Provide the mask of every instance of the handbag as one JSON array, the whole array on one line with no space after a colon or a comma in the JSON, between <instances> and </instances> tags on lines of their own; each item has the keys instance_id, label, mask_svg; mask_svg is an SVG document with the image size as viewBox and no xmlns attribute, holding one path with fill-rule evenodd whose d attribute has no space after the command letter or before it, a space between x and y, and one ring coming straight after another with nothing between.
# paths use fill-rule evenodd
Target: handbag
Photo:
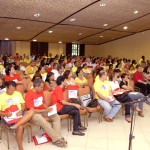
<instances>
[{"instance_id":1,"label":"handbag","mask_svg":"<svg viewBox=\"0 0 150 150\"><path fill-rule=\"evenodd\" d=\"M93 108L98 106L99 104L98 105L98 100L97 99L93 99L88 103L87 107L89 107Z\"/></svg>"},{"instance_id":2,"label":"handbag","mask_svg":"<svg viewBox=\"0 0 150 150\"><path fill-rule=\"evenodd\" d=\"M86 94L81 96L80 95L81 104L83 107L87 107L90 102L92 101L91 96L90 94Z\"/></svg>"}]
</instances>

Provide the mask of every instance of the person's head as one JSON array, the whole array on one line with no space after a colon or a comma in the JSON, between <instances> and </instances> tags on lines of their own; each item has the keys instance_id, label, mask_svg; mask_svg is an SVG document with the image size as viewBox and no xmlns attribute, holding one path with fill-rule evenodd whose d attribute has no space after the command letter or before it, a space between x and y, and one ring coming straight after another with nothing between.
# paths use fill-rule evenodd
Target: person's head
<instances>
[{"instance_id":1,"label":"person's head","mask_svg":"<svg viewBox=\"0 0 150 150\"><path fill-rule=\"evenodd\" d=\"M8 67L7 65L5 72L7 73L5 74L9 76L11 74L15 74L16 71L15 70L14 66L11 65L13 64L8 64Z\"/></svg>"},{"instance_id":2,"label":"person's head","mask_svg":"<svg viewBox=\"0 0 150 150\"><path fill-rule=\"evenodd\" d=\"M32 67L36 66L36 61L34 60L33 59L30 63L31 68Z\"/></svg>"},{"instance_id":3,"label":"person's head","mask_svg":"<svg viewBox=\"0 0 150 150\"><path fill-rule=\"evenodd\" d=\"M124 73L121 75L121 79L126 82L129 80L128 74Z\"/></svg>"},{"instance_id":4,"label":"person's head","mask_svg":"<svg viewBox=\"0 0 150 150\"><path fill-rule=\"evenodd\" d=\"M113 69L113 64L109 64L109 69Z\"/></svg>"},{"instance_id":5,"label":"person's head","mask_svg":"<svg viewBox=\"0 0 150 150\"><path fill-rule=\"evenodd\" d=\"M44 65L40 65L38 68L38 71L42 74L46 72Z\"/></svg>"},{"instance_id":6,"label":"person's head","mask_svg":"<svg viewBox=\"0 0 150 150\"><path fill-rule=\"evenodd\" d=\"M42 79L40 78L36 78L33 82L33 86L37 93L38 92L42 92L44 87L44 83Z\"/></svg>"},{"instance_id":7,"label":"person's head","mask_svg":"<svg viewBox=\"0 0 150 150\"><path fill-rule=\"evenodd\" d=\"M149 65L144 68L143 73L149 74L150 72L150 65Z\"/></svg>"},{"instance_id":8,"label":"person's head","mask_svg":"<svg viewBox=\"0 0 150 150\"><path fill-rule=\"evenodd\" d=\"M16 88L16 83L13 81L9 81L7 82L6 83L6 90L7 88L6 92L8 95L12 95L14 92Z\"/></svg>"},{"instance_id":9,"label":"person's head","mask_svg":"<svg viewBox=\"0 0 150 150\"><path fill-rule=\"evenodd\" d=\"M66 86L65 77L63 76L59 76L56 81L57 85L60 86L65 87Z\"/></svg>"},{"instance_id":10,"label":"person's head","mask_svg":"<svg viewBox=\"0 0 150 150\"><path fill-rule=\"evenodd\" d=\"M82 67L85 69L87 69L87 64L85 62Z\"/></svg>"},{"instance_id":11,"label":"person's head","mask_svg":"<svg viewBox=\"0 0 150 150\"><path fill-rule=\"evenodd\" d=\"M121 73L120 69L114 69L114 73L118 73L117 74L119 77Z\"/></svg>"},{"instance_id":12,"label":"person's head","mask_svg":"<svg viewBox=\"0 0 150 150\"><path fill-rule=\"evenodd\" d=\"M32 79L32 83L36 78L41 78L42 80L42 77L39 71L36 71L36 72L33 77Z\"/></svg>"},{"instance_id":13,"label":"person's head","mask_svg":"<svg viewBox=\"0 0 150 150\"><path fill-rule=\"evenodd\" d=\"M115 72L109 75L109 81L117 81L119 77L120 79L120 76L118 75L119 74Z\"/></svg>"},{"instance_id":14,"label":"person's head","mask_svg":"<svg viewBox=\"0 0 150 150\"><path fill-rule=\"evenodd\" d=\"M72 72L70 70L66 70L63 75L65 78L65 79L69 79L72 78Z\"/></svg>"},{"instance_id":15,"label":"person's head","mask_svg":"<svg viewBox=\"0 0 150 150\"><path fill-rule=\"evenodd\" d=\"M55 81L54 80L54 73L53 72L49 72L47 75L45 82Z\"/></svg>"},{"instance_id":16,"label":"person's head","mask_svg":"<svg viewBox=\"0 0 150 150\"><path fill-rule=\"evenodd\" d=\"M137 65L136 68L138 72L142 72L142 68L141 65Z\"/></svg>"},{"instance_id":17,"label":"person's head","mask_svg":"<svg viewBox=\"0 0 150 150\"><path fill-rule=\"evenodd\" d=\"M102 81L108 80L107 79L107 72L105 71L101 71L100 73L99 71L99 76Z\"/></svg>"},{"instance_id":18,"label":"person's head","mask_svg":"<svg viewBox=\"0 0 150 150\"><path fill-rule=\"evenodd\" d=\"M56 69L57 70L58 63L54 63L53 65L53 69Z\"/></svg>"},{"instance_id":19,"label":"person's head","mask_svg":"<svg viewBox=\"0 0 150 150\"><path fill-rule=\"evenodd\" d=\"M90 63L91 61L90 57L87 57L86 60L87 63Z\"/></svg>"},{"instance_id":20,"label":"person's head","mask_svg":"<svg viewBox=\"0 0 150 150\"><path fill-rule=\"evenodd\" d=\"M81 65L79 68L78 66L76 73L77 77L82 76L83 76L83 73Z\"/></svg>"},{"instance_id":21,"label":"person's head","mask_svg":"<svg viewBox=\"0 0 150 150\"><path fill-rule=\"evenodd\" d=\"M79 65L78 61L75 61L74 64L75 67L78 67Z\"/></svg>"},{"instance_id":22,"label":"person's head","mask_svg":"<svg viewBox=\"0 0 150 150\"><path fill-rule=\"evenodd\" d=\"M63 64L64 70L68 70L69 69L69 65L66 63Z\"/></svg>"},{"instance_id":23,"label":"person's head","mask_svg":"<svg viewBox=\"0 0 150 150\"><path fill-rule=\"evenodd\" d=\"M133 64L132 63L129 67L130 72L131 71L135 69Z\"/></svg>"},{"instance_id":24,"label":"person's head","mask_svg":"<svg viewBox=\"0 0 150 150\"><path fill-rule=\"evenodd\" d=\"M61 75L64 71L64 69L63 65L58 65L57 68L58 71Z\"/></svg>"}]
</instances>

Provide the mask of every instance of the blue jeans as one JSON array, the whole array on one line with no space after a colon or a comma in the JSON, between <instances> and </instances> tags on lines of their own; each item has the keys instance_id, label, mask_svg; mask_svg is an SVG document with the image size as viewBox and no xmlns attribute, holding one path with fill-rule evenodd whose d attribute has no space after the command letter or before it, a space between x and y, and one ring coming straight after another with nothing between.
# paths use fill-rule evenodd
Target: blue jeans
<instances>
[{"instance_id":1,"label":"blue jeans","mask_svg":"<svg viewBox=\"0 0 150 150\"><path fill-rule=\"evenodd\" d=\"M128 95L132 100L137 100L141 98L144 98L145 97L142 93L138 92L129 92ZM139 102L139 104L138 104L140 109L143 110L143 102Z\"/></svg>"},{"instance_id":2,"label":"blue jeans","mask_svg":"<svg viewBox=\"0 0 150 150\"><path fill-rule=\"evenodd\" d=\"M103 107L104 111L104 115L112 119L117 113L121 107L121 105L117 100L111 101L113 102L108 102L104 100L100 99L98 99L98 103Z\"/></svg>"}]
</instances>

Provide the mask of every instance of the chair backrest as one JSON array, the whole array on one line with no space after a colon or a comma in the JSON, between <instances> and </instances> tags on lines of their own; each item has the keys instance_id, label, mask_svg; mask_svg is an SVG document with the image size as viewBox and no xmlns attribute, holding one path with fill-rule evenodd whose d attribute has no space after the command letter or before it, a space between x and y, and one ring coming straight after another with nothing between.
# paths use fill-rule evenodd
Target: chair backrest
<instances>
[{"instance_id":1,"label":"chair backrest","mask_svg":"<svg viewBox=\"0 0 150 150\"><path fill-rule=\"evenodd\" d=\"M47 90L46 90L44 91L43 91L45 103L47 106L51 106L51 98L52 92L51 92Z\"/></svg>"},{"instance_id":2,"label":"chair backrest","mask_svg":"<svg viewBox=\"0 0 150 150\"><path fill-rule=\"evenodd\" d=\"M31 78L26 78L22 79L22 81L23 85L25 89L25 91L26 91L28 87L28 85L31 81Z\"/></svg>"},{"instance_id":3,"label":"chair backrest","mask_svg":"<svg viewBox=\"0 0 150 150\"><path fill-rule=\"evenodd\" d=\"M84 86L86 87L80 87L78 90L78 96L87 95L85 94L90 94L90 90L89 86Z\"/></svg>"}]
</instances>

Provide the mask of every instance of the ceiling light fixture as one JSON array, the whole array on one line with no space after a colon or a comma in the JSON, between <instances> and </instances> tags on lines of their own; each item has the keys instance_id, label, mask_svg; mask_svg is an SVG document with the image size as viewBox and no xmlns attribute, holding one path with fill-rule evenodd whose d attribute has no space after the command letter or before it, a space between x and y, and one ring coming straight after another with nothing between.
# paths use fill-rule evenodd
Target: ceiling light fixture
<instances>
[{"instance_id":1,"label":"ceiling light fixture","mask_svg":"<svg viewBox=\"0 0 150 150\"><path fill-rule=\"evenodd\" d=\"M36 13L35 15L34 13L34 17L39 17L40 15L40 13Z\"/></svg>"},{"instance_id":2,"label":"ceiling light fixture","mask_svg":"<svg viewBox=\"0 0 150 150\"><path fill-rule=\"evenodd\" d=\"M77 35L82 35L84 33L80 33Z\"/></svg>"},{"instance_id":3,"label":"ceiling light fixture","mask_svg":"<svg viewBox=\"0 0 150 150\"><path fill-rule=\"evenodd\" d=\"M32 40L35 42L38 40L34 39Z\"/></svg>"},{"instance_id":4,"label":"ceiling light fixture","mask_svg":"<svg viewBox=\"0 0 150 150\"><path fill-rule=\"evenodd\" d=\"M108 26L108 24L103 24L103 26Z\"/></svg>"},{"instance_id":5,"label":"ceiling light fixture","mask_svg":"<svg viewBox=\"0 0 150 150\"><path fill-rule=\"evenodd\" d=\"M60 44L63 42L61 41L57 42Z\"/></svg>"},{"instance_id":6,"label":"ceiling light fixture","mask_svg":"<svg viewBox=\"0 0 150 150\"><path fill-rule=\"evenodd\" d=\"M52 33L54 31L50 30L49 29L48 33Z\"/></svg>"},{"instance_id":7,"label":"ceiling light fixture","mask_svg":"<svg viewBox=\"0 0 150 150\"><path fill-rule=\"evenodd\" d=\"M135 12L134 10L134 14L137 14L138 13L137 9Z\"/></svg>"},{"instance_id":8,"label":"ceiling light fixture","mask_svg":"<svg viewBox=\"0 0 150 150\"><path fill-rule=\"evenodd\" d=\"M125 30L129 28L126 26L123 27L124 31Z\"/></svg>"},{"instance_id":9,"label":"ceiling light fixture","mask_svg":"<svg viewBox=\"0 0 150 150\"><path fill-rule=\"evenodd\" d=\"M19 26L17 27L15 28L19 30L22 28Z\"/></svg>"},{"instance_id":10,"label":"ceiling light fixture","mask_svg":"<svg viewBox=\"0 0 150 150\"><path fill-rule=\"evenodd\" d=\"M76 20L77 19L73 18L69 20L72 22Z\"/></svg>"},{"instance_id":11,"label":"ceiling light fixture","mask_svg":"<svg viewBox=\"0 0 150 150\"><path fill-rule=\"evenodd\" d=\"M101 8L102 7L106 6L106 4L104 3L100 3Z\"/></svg>"},{"instance_id":12,"label":"ceiling light fixture","mask_svg":"<svg viewBox=\"0 0 150 150\"><path fill-rule=\"evenodd\" d=\"M4 40L9 40L9 38L5 38Z\"/></svg>"}]
</instances>

